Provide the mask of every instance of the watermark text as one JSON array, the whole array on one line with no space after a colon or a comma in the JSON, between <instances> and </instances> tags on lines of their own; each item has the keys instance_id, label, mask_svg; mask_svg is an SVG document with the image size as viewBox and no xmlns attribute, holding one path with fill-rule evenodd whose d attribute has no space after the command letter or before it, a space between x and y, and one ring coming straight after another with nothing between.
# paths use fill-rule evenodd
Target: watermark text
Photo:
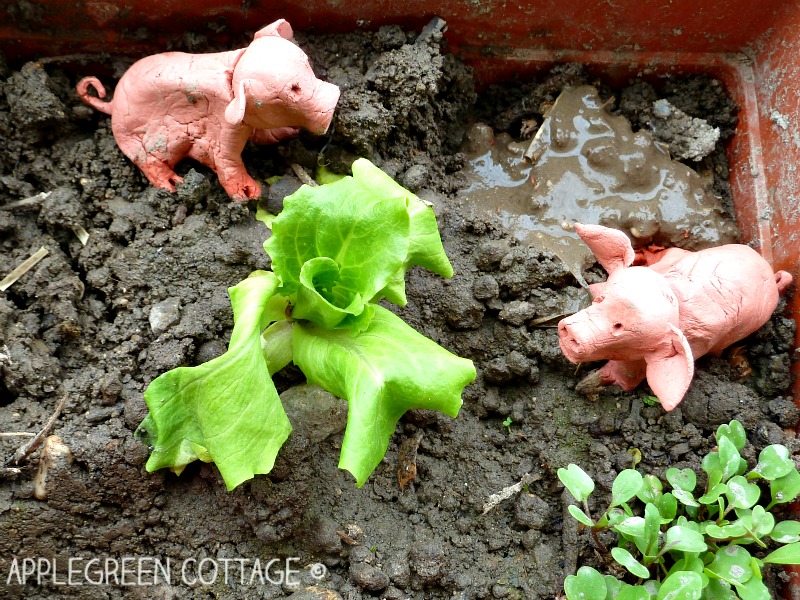
<instances>
[{"instance_id":1,"label":"watermark text","mask_svg":"<svg viewBox=\"0 0 800 600\"><path fill-rule=\"evenodd\" d=\"M294 586L300 583L301 568L297 557L264 559L254 558L187 558L182 560L148 556L127 556L123 557L71 557L57 561L52 558L12 558L5 580L6 585L100 586L104 585L123 586L152 586L162 584L180 584L192 587L213 585L220 581L233 585L255 585ZM327 573L325 566L319 563L306 566L311 577L318 580L323 579Z\"/></svg>"}]
</instances>

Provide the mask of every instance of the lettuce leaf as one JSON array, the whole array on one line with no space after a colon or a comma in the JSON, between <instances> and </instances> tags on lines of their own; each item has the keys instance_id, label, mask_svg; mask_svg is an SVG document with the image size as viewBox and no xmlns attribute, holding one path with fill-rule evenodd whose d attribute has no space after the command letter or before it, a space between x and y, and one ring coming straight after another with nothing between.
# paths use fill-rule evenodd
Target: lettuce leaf
<instances>
[{"instance_id":1,"label":"lettuce leaf","mask_svg":"<svg viewBox=\"0 0 800 600\"><path fill-rule=\"evenodd\" d=\"M235 322L228 350L225 354L200 366L178 368L161 375L150 384L144 395L150 413L142 424L146 439L153 449L145 468L150 472L167 467L179 474L191 461L215 462L229 490L258 473L267 473L272 469L276 455L291 431L291 427L271 378L261 347L261 332L265 325L266 306L280 283L274 273L259 271L229 290Z\"/></svg>"},{"instance_id":2,"label":"lettuce leaf","mask_svg":"<svg viewBox=\"0 0 800 600\"><path fill-rule=\"evenodd\" d=\"M293 296L302 286L302 273L305 263L318 257L327 257L339 265L339 275L335 287L322 295L341 310L347 308L358 293L364 302L376 302L383 298L401 306L406 304L404 275L412 266L420 266L448 278L454 273L443 247L433 209L397 183L366 159L357 159L352 166L353 176L340 179L331 184L315 187L304 186L285 200L283 212L273 222L273 236L263 245L273 261L273 269L283 282L282 293ZM337 296L334 302L330 296Z\"/></svg>"},{"instance_id":3,"label":"lettuce leaf","mask_svg":"<svg viewBox=\"0 0 800 600\"><path fill-rule=\"evenodd\" d=\"M391 312L380 306L374 306L375 314L366 330L355 336L347 329L327 330L310 323L295 323L292 344L295 364L303 371L310 383L315 384L348 401L348 420L343 442L339 467L354 474L358 486L362 486L384 456L397 422L406 411L413 409L432 409L456 418L462 403L461 396L463 388L475 379L476 373L472 362L454 355L416 331Z\"/></svg>"},{"instance_id":4,"label":"lettuce leaf","mask_svg":"<svg viewBox=\"0 0 800 600\"><path fill-rule=\"evenodd\" d=\"M352 166L353 177L374 193L382 197L392 198L397 197L404 201L409 218L409 247L401 268L395 274L389 282L371 301L376 302L385 297L389 301L403 307L407 302L405 294L405 274L412 266L420 266L446 278L453 277L453 268L443 248L434 211L432 207L422 201L412 193L404 188L366 159L358 159Z\"/></svg>"},{"instance_id":5,"label":"lettuce leaf","mask_svg":"<svg viewBox=\"0 0 800 600\"><path fill-rule=\"evenodd\" d=\"M325 301L349 314L359 315L368 301L380 291L401 268L408 253L410 221L403 197L383 197L354 177L347 177L330 184L316 187L303 186L284 201L284 210L272 221L273 234L263 245L272 260L272 269L281 281L281 293L292 298L303 288L316 291ZM292 317L314 320L320 315L300 312ZM306 297L303 302L296 302L296 308L304 312ZM314 322L329 328L331 323L325 319Z\"/></svg>"}]
</instances>

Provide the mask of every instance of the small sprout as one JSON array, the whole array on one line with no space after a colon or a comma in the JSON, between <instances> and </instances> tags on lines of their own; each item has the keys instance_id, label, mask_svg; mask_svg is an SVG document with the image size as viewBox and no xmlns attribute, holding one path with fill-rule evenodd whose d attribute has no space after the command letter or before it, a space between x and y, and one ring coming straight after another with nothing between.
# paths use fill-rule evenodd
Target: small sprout
<instances>
[{"instance_id":1,"label":"small sprout","mask_svg":"<svg viewBox=\"0 0 800 600\"><path fill-rule=\"evenodd\" d=\"M772 564L791 564L793 565L800 564L800 542L796 542L781 547L768 555L761 562Z\"/></svg>"},{"instance_id":2,"label":"small sprout","mask_svg":"<svg viewBox=\"0 0 800 600\"><path fill-rule=\"evenodd\" d=\"M656 476L626 469L618 474L612 485L610 502L606 511L593 521L589 514L587 499L594 490L594 481L574 463L558 471L558 477L583 508L571 504L567 509L575 519L587 526L601 553L609 552L598 543L600 532L609 530L618 535L617 546L610 549L611 558L625 570L614 570L620 579L584 566L565 580L564 588L568 599L690 599L769 598L769 592L763 582L761 570L765 564L800 564L800 522L791 520L778 522L769 511L774 505L794 501L800 494L800 476L785 446L770 445L760 453L758 464L750 473L739 452L747 445L744 429L737 420L717 429L717 448L703 459L702 467L708 476L705 489L697 489L698 475L690 469L667 468L665 478L671 490L665 492L663 482ZM772 501L765 507L761 503L768 486Z\"/></svg>"},{"instance_id":3,"label":"small sprout","mask_svg":"<svg viewBox=\"0 0 800 600\"><path fill-rule=\"evenodd\" d=\"M502 423L504 427L508 430L509 435L513 434L512 433L511 429L511 425L513 422L512 416L508 416Z\"/></svg>"},{"instance_id":4,"label":"small sprout","mask_svg":"<svg viewBox=\"0 0 800 600\"><path fill-rule=\"evenodd\" d=\"M746 434L743 425L737 420L733 420L728 424L720 425L716 433L716 437L718 441L723 437L729 438L734 444L737 450L741 450L745 445L746 441Z\"/></svg>"},{"instance_id":5,"label":"small sprout","mask_svg":"<svg viewBox=\"0 0 800 600\"><path fill-rule=\"evenodd\" d=\"M616 547L611 550L611 553L615 561L624 567L635 576L642 578L649 578L650 574L648 568L636 560L630 552L620 547Z\"/></svg>"},{"instance_id":6,"label":"small sprout","mask_svg":"<svg viewBox=\"0 0 800 600\"><path fill-rule=\"evenodd\" d=\"M642 397L642 401L645 405L650 406L655 406L660 404L660 400L655 396L651 395L647 395L647 396Z\"/></svg>"},{"instance_id":7,"label":"small sprout","mask_svg":"<svg viewBox=\"0 0 800 600\"><path fill-rule=\"evenodd\" d=\"M661 585L659 589L658 598L677 598L697 600L702 596L703 580L700 574L692 571L676 571L667 577Z\"/></svg>"},{"instance_id":8,"label":"small sprout","mask_svg":"<svg viewBox=\"0 0 800 600\"><path fill-rule=\"evenodd\" d=\"M626 452L631 455L631 469L635 469L636 466L641 462L642 458L641 451L637 448L632 448Z\"/></svg>"},{"instance_id":9,"label":"small sprout","mask_svg":"<svg viewBox=\"0 0 800 600\"><path fill-rule=\"evenodd\" d=\"M618 506L634 497L641 488L643 484L643 479L641 474L632 469L625 469L617 476L612 486L612 497L611 506Z\"/></svg>"},{"instance_id":10,"label":"small sprout","mask_svg":"<svg viewBox=\"0 0 800 600\"><path fill-rule=\"evenodd\" d=\"M692 492L696 485L696 474L690 469L685 469L669 468L666 472L666 476L667 480L674 489L682 490L688 492Z\"/></svg>"},{"instance_id":11,"label":"small sprout","mask_svg":"<svg viewBox=\"0 0 800 600\"><path fill-rule=\"evenodd\" d=\"M556 472L559 479L565 486L576 500L583 503L594 490L594 482L581 468L574 464L570 464L566 469L561 468Z\"/></svg>"},{"instance_id":12,"label":"small sprout","mask_svg":"<svg viewBox=\"0 0 800 600\"><path fill-rule=\"evenodd\" d=\"M788 449L784 445L775 444L767 447L760 453L757 465L748 476L748 478L756 478L758 477L772 481L787 475L792 471L794 464L790 458Z\"/></svg>"},{"instance_id":13,"label":"small sprout","mask_svg":"<svg viewBox=\"0 0 800 600\"><path fill-rule=\"evenodd\" d=\"M568 600L602 600L607 597L608 592L606 582L603 576L595 569L591 567L585 566L579 569L576 575L571 575L566 578L564 586L565 592Z\"/></svg>"}]
</instances>

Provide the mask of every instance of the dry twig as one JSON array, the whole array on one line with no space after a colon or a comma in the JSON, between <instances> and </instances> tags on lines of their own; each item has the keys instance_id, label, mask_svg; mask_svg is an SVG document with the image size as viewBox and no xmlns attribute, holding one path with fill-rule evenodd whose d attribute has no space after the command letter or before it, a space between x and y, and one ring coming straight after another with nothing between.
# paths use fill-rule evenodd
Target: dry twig
<instances>
[{"instance_id":1,"label":"dry twig","mask_svg":"<svg viewBox=\"0 0 800 600\"><path fill-rule=\"evenodd\" d=\"M317 182L308 174L302 166L296 163L291 163L291 167L294 172L301 181L303 183L312 187L318 186Z\"/></svg>"},{"instance_id":2,"label":"dry twig","mask_svg":"<svg viewBox=\"0 0 800 600\"><path fill-rule=\"evenodd\" d=\"M25 207L37 204L41 202L49 196L53 192L41 192L33 196L12 202L0 206L0 210L12 210L18 208Z\"/></svg>"},{"instance_id":3,"label":"dry twig","mask_svg":"<svg viewBox=\"0 0 800 600\"><path fill-rule=\"evenodd\" d=\"M532 480L530 475L526 473L518 483L509 486L494 494L490 495L483 507L483 515L485 515L500 503L509 498L522 491L525 486L529 485Z\"/></svg>"},{"instance_id":4,"label":"dry twig","mask_svg":"<svg viewBox=\"0 0 800 600\"><path fill-rule=\"evenodd\" d=\"M50 433L64 406L67 398L65 393L52 415L39 433L34 436L30 441L16 451L12 459L14 464L18 464L30 455L42 442Z\"/></svg>"},{"instance_id":5,"label":"dry twig","mask_svg":"<svg viewBox=\"0 0 800 600\"><path fill-rule=\"evenodd\" d=\"M21 472L21 468L9 467L0 467L0 479L12 479L17 477Z\"/></svg>"}]
</instances>

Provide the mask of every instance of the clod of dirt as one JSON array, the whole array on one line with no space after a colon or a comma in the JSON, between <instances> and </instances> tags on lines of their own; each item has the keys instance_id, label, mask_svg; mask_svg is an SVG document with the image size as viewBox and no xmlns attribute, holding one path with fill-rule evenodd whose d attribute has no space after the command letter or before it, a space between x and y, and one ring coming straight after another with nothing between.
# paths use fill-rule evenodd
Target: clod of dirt
<instances>
[{"instance_id":1,"label":"clod of dirt","mask_svg":"<svg viewBox=\"0 0 800 600\"><path fill-rule=\"evenodd\" d=\"M292 387L280 394L281 402L290 420L294 431L304 434L311 442L319 442L336 433L343 431L346 425L347 417L347 403L318 386L312 385L298 385Z\"/></svg>"},{"instance_id":2,"label":"clod of dirt","mask_svg":"<svg viewBox=\"0 0 800 600\"><path fill-rule=\"evenodd\" d=\"M553 520L552 508L550 504L535 494L524 492L518 496L515 506L515 513L516 521L518 525L532 529L540 530L552 526Z\"/></svg>"},{"instance_id":3,"label":"clod of dirt","mask_svg":"<svg viewBox=\"0 0 800 600\"><path fill-rule=\"evenodd\" d=\"M411 572L411 587L416 590L432 585L442 577L442 569L444 558L444 553L441 545L435 542L418 542L409 549L409 564Z\"/></svg>"},{"instance_id":4,"label":"clod of dirt","mask_svg":"<svg viewBox=\"0 0 800 600\"><path fill-rule=\"evenodd\" d=\"M800 409L791 398L778 397L767 404L767 411L781 427L793 427L800 419Z\"/></svg>"},{"instance_id":5,"label":"clod of dirt","mask_svg":"<svg viewBox=\"0 0 800 600\"><path fill-rule=\"evenodd\" d=\"M649 122L654 136L658 140L667 144L672 155L680 159L698 161L712 153L720 137L720 129L711 126L703 119L693 118L674 106L667 99L660 99L653 103L652 118Z\"/></svg>"},{"instance_id":6,"label":"clod of dirt","mask_svg":"<svg viewBox=\"0 0 800 600\"><path fill-rule=\"evenodd\" d=\"M373 592L385 589L390 583L389 577L379 569L366 563L360 562L351 564L350 570L350 576L353 582L362 589Z\"/></svg>"},{"instance_id":7,"label":"clod of dirt","mask_svg":"<svg viewBox=\"0 0 800 600\"><path fill-rule=\"evenodd\" d=\"M271 185L267 191L266 208L271 214L277 214L283 210L283 204L284 198L292 194L299 189L302 183L297 177L290 175L285 175Z\"/></svg>"},{"instance_id":8,"label":"clod of dirt","mask_svg":"<svg viewBox=\"0 0 800 600\"><path fill-rule=\"evenodd\" d=\"M310 518L303 534L303 538L308 545L310 551L315 554L321 556L336 556L341 552L342 546L342 541L338 533L339 526L330 516L318 515Z\"/></svg>"},{"instance_id":9,"label":"clod of dirt","mask_svg":"<svg viewBox=\"0 0 800 600\"><path fill-rule=\"evenodd\" d=\"M60 187L50 192L43 201L39 216L39 223L47 226L49 231L53 232L60 230L83 226L85 218L85 208L81 202L80 195L73 187Z\"/></svg>"},{"instance_id":10,"label":"clod of dirt","mask_svg":"<svg viewBox=\"0 0 800 600\"><path fill-rule=\"evenodd\" d=\"M58 97L50 88L50 78L41 63L29 62L18 72L12 74L5 89L12 117L20 124L25 127L49 124L65 120L66 114L64 105Z\"/></svg>"},{"instance_id":11,"label":"clod of dirt","mask_svg":"<svg viewBox=\"0 0 800 600\"><path fill-rule=\"evenodd\" d=\"M619 95L619 111L631 121L634 130L647 129L649 121L653 118L654 103L658 100L664 100L687 115L704 120L712 127L720 130L720 140L726 140L734 134L739 110L735 103L728 97L721 82L706 75L700 75L695 77L667 79L656 90L651 82L639 80L624 88Z\"/></svg>"},{"instance_id":12,"label":"clod of dirt","mask_svg":"<svg viewBox=\"0 0 800 600\"><path fill-rule=\"evenodd\" d=\"M481 276L476 279L473 285L473 294L476 299L483 301L495 298L499 295L500 289L499 285L495 277L487 274Z\"/></svg>"},{"instance_id":13,"label":"clod of dirt","mask_svg":"<svg viewBox=\"0 0 800 600\"><path fill-rule=\"evenodd\" d=\"M183 177L183 181L177 184L177 194L179 199L188 206L191 207L204 200L208 195L211 189L211 184L207 177L191 168L188 173Z\"/></svg>"}]
</instances>

